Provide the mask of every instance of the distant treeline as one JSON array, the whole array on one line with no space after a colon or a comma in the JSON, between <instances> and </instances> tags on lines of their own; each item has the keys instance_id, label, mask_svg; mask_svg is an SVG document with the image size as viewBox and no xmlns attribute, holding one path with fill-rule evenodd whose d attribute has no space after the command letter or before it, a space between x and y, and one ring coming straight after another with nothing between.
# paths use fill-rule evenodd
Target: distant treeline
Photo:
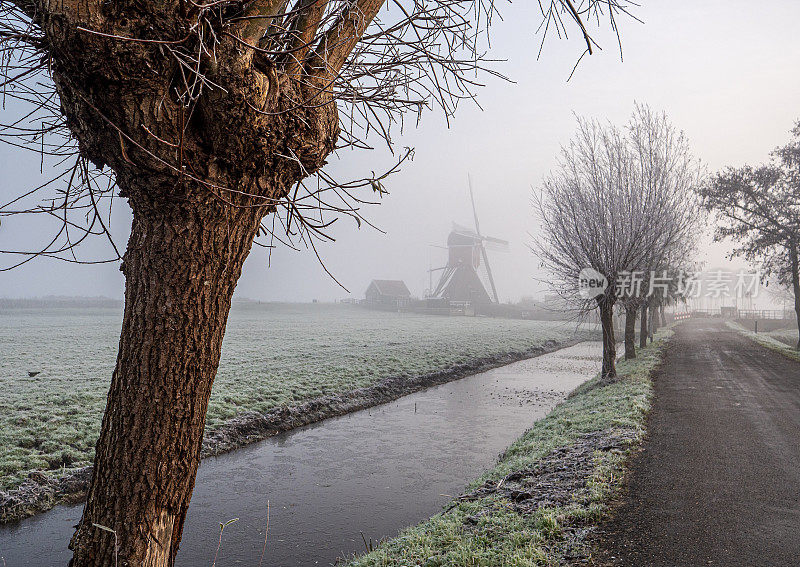
<instances>
[{"instance_id":1,"label":"distant treeline","mask_svg":"<svg viewBox=\"0 0 800 567\"><path fill-rule=\"evenodd\" d=\"M94 307L123 308L123 301L105 297L80 297L58 296L46 296L39 298L0 298L0 309L25 308L71 308Z\"/></svg>"}]
</instances>

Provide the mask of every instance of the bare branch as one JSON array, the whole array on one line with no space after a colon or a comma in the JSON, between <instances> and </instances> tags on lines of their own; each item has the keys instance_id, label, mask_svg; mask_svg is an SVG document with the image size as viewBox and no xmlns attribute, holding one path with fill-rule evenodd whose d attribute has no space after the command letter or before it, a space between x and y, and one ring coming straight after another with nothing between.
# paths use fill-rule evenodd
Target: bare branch
<instances>
[{"instance_id":1,"label":"bare branch","mask_svg":"<svg viewBox=\"0 0 800 567\"><path fill-rule=\"evenodd\" d=\"M386 0L355 0L341 12L339 16L319 40L319 45L307 64L313 70L310 74L321 76L327 79L334 78L339 74L347 59L380 9L384 4Z\"/></svg>"},{"instance_id":2,"label":"bare branch","mask_svg":"<svg viewBox=\"0 0 800 567\"><path fill-rule=\"evenodd\" d=\"M291 76L295 75L300 72L307 56L315 40L328 4L328 0L300 0L297 15L293 20L289 34L291 38L287 52L291 61L286 65L286 73Z\"/></svg>"}]
</instances>

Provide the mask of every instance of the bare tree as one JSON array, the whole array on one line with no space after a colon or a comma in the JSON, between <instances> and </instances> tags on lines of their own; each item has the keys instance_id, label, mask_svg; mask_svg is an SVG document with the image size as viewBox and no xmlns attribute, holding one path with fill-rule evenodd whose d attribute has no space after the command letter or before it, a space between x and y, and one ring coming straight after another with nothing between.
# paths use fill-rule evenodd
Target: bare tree
<instances>
[{"instance_id":1,"label":"bare tree","mask_svg":"<svg viewBox=\"0 0 800 567\"><path fill-rule=\"evenodd\" d=\"M800 328L800 122L792 131L793 139L790 143L773 151L771 163L757 168L746 166L726 169L713 177L700 190L705 208L715 212L722 223L717 229L715 238L719 240L729 238L738 244L732 255L739 256L758 266L764 279L773 278L779 283L792 290L797 321ZM796 347L800 349L800 338Z\"/></svg>"},{"instance_id":2,"label":"bare tree","mask_svg":"<svg viewBox=\"0 0 800 567\"><path fill-rule=\"evenodd\" d=\"M625 129L579 118L578 132L568 147L563 148L557 170L545 179L541 194L533 197L544 234L534 242L534 250L547 270L556 277L552 284L555 291L576 302L579 298L579 279L583 270L591 269L603 275L609 285L603 294L577 303L586 311L599 307L604 349L602 376L608 379L615 377L616 342L613 325L613 310L618 298L622 298L626 311L626 354L634 356L633 334L636 309L650 294L643 277L637 286L633 277L637 274L649 276L672 265L680 251L689 249L696 232L696 216L693 212L693 191L700 178L699 164L692 156L685 136L671 125L663 114L655 113L645 106L638 105Z\"/></svg>"},{"instance_id":3,"label":"bare tree","mask_svg":"<svg viewBox=\"0 0 800 567\"><path fill-rule=\"evenodd\" d=\"M692 155L687 136L670 123L665 113L656 113L646 106L638 105L628 126L640 177L637 182L641 186L643 194L651 195L646 213L652 218L651 229L648 239L651 243L650 254L642 268L644 272L641 288L625 296L626 319L625 352L626 358L635 358L635 319L637 310L641 313L642 323L640 331L648 328L646 312L649 306L660 310L662 321L664 305L675 299L678 290L676 284L681 273L689 271L696 251L697 237L701 232L698 200L695 192L703 177L702 164ZM639 345L646 346L642 337Z\"/></svg>"},{"instance_id":4,"label":"bare tree","mask_svg":"<svg viewBox=\"0 0 800 567\"><path fill-rule=\"evenodd\" d=\"M2 127L3 142L35 148L57 165L52 181L6 202L0 215L39 214L57 218L59 229L46 246L31 250L5 250L24 261L41 254L77 262L72 249L90 235L110 236L106 214L115 196L126 199L134 214L130 238L122 259L120 268L126 277L125 306L119 353L108 396L87 504L71 544L74 566L109 565L117 552L122 565L163 566L174 562L198 466L205 416L234 288L254 239L266 233L268 246L286 234L314 247L314 238L325 238L334 213L360 218L361 186L383 193L382 175L351 182L338 182L322 169L331 153L340 147L371 148L372 133L392 145L391 128L435 104L449 117L460 101L472 98L481 73L494 73L485 65L486 28L497 10L491 0L161 0L57 0L11 0L0 3L0 46L4 97L31 106ZM589 53L595 46L585 22L606 18L613 29L628 3L616 0L553 0L543 5L543 29L565 35L571 25L577 26Z\"/></svg>"},{"instance_id":5,"label":"bare tree","mask_svg":"<svg viewBox=\"0 0 800 567\"><path fill-rule=\"evenodd\" d=\"M785 305L788 301L794 304L794 294L791 286L783 284L778 281L767 281L766 283L768 295L774 302L782 304L784 313L785 313Z\"/></svg>"}]
</instances>

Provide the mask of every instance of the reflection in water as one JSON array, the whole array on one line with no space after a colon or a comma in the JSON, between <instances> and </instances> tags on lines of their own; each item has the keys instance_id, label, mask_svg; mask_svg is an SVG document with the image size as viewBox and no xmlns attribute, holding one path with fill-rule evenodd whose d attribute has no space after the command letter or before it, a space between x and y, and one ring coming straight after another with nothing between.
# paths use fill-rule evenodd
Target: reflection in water
<instances>
[{"instance_id":1,"label":"reflection in water","mask_svg":"<svg viewBox=\"0 0 800 567\"><path fill-rule=\"evenodd\" d=\"M550 354L513 364L404 397L398 401L308 426L203 462L200 469L177 564L186 567L210 564L216 551L219 523L238 517L239 521L226 527L217 565L257 565L263 547L267 501L270 505L269 539L264 564L274 567L331 565L337 558L365 550L362 536L374 541L397 534L399 530L439 511L443 505L496 460L497 454L554 406L566 393L599 370L600 345L585 343ZM0 530L0 554L9 566L63 567L71 556L65 547L82 510L81 505L58 509Z\"/></svg>"}]
</instances>

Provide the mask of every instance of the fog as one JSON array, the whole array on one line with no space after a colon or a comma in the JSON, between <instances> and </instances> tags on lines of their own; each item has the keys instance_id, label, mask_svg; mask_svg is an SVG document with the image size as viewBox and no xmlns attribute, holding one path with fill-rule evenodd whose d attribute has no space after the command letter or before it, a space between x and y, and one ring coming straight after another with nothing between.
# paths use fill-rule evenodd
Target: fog
<instances>
[{"instance_id":1,"label":"fog","mask_svg":"<svg viewBox=\"0 0 800 567\"><path fill-rule=\"evenodd\" d=\"M537 62L539 13L536 3L498 4L505 19L492 26L492 57L505 60L495 67L515 82L489 79L477 95L481 107L464 102L449 127L435 110L424 115L418 128L412 120L394 136L397 149L415 147L415 157L386 182L387 194L380 205L362 211L383 233L343 218L331 230L337 242L317 247L327 268L356 297L361 297L371 278L403 279L414 294L421 296L428 284L428 268L444 265L445 251L429 245L443 245L453 222L473 226L467 179L471 174L482 233L510 241L510 252L489 254L501 301L543 293L545 277L527 246L537 229L530 203L531 192L554 165L560 145L567 142L575 130L575 114L624 123L638 100L667 113L675 125L687 133L696 155L713 171L725 166L763 162L772 148L785 142L793 122L800 117L800 78L800 51L796 46L796 23L800 18L800 4L788 0L767 2L689 1L647 2L634 13L645 22L621 21L623 60L612 34L599 33L602 51L584 58L571 80L566 81L583 47L577 36L565 42L550 36ZM349 295L323 269L312 251L273 250L253 249L237 289L237 297L284 301L335 300ZM117 264L79 265L39 258L14 271L0 273L0 297L26 297L46 295L121 296L125 285ZM0 203L40 183L39 156L0 145ZM340 178L360 178L388 168L395 158L383 148L372 152L344 151L331 159L331 170ZM43 240L45 228L41 222L8 217L0 228L0 249L23 248ZM712 244L709 234L702 237L701 258L709 267L725 266L729 245ZM118 245L124 247L131 218L122 199L116 203L111 227ZM79 257L90 259L111 255L107 243L99 239L78 250Z\"/></svg>"}]
</instances>

